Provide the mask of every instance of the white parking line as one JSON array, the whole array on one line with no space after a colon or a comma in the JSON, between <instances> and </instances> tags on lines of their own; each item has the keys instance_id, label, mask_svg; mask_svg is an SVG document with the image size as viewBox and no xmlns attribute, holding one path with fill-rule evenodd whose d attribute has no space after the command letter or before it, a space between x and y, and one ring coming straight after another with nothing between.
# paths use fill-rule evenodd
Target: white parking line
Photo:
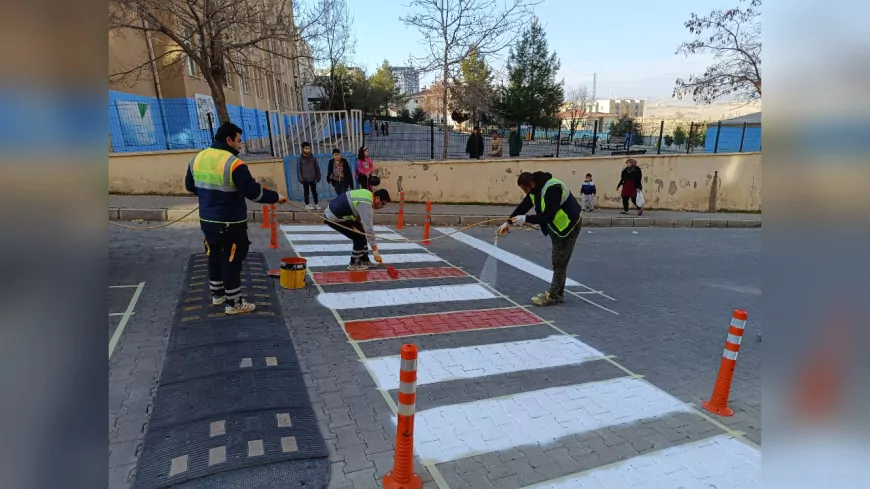
<instances>
[{"instance_id":1,"label":"white parking line","mask_svg":"<svg viewBox=\"0 0 870 489\"><path fill-rule=\"evenodd\" d=\"M133 315L133 311L146 282L141 282L136 285L136 289L124 313L109 342L109 358L111 359L114 350L124 330L129 319ZM111 287L115 289L120 287Z\"/></svg>"}]
</instances>

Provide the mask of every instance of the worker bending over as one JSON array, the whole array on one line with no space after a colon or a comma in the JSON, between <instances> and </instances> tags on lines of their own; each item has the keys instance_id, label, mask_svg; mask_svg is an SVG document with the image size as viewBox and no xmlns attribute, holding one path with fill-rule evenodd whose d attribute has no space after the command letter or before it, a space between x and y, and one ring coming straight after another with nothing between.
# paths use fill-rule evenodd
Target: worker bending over
<instances>
[{"instance_id":1,"label":"worker bending over","mask_svg":"<svg viewBox=\"0 0 870 489\"><path fill-rule=\"evenodd\" d=\"M373 221L373 209L380 209L387 203L391 201L388 191L384 189L373 191L363 188L348 191L334 198L324 212L325 222L328 226L352 240L353 244L352 252L348 270L364 270L379 266L370 261L368 255L368 247L370 242L375 261L379 264L383 263L377 247L377 241L375 237ZM372 179L378 178L373 175Z\"/></svg>"},{"instance_id":2,"label":"worker bending over","mask_svg":"<svg viewBox=\"0 0 870 489\"><path fill-rule=\"evenodd\" d=\"M236 125L228 122L219 127L210 148L203 150L190 160L185 179L185 188L198 197L200 220L208 262L209 285L214 306L224 305L226 314L248 313L255 309L255 305L246 301L241 294L241 274L250 244L247 233L248 216L245 198L264 204L284 203L288 200L276 192L263 188L252 176L246 164L237 157L242 147L241 135L243 130Z\"/></svg>"},{"instance_id":3,"label":"worker bending over","mask_svg":"<svg viewBox=\"0 0 870 489\"><path fill-rule=\"evenodd\" d=\"M564 290L567 277L567 269L580 229L581 206L565 184L547 172L523 172L518 176L517 183L527 195L513 212L507 222L500 226L497 232L501 235L507 234L510 224L522 225L525 223L538 224L542 233L550 236L552 243L553 278L549 290L532 298L533 303L538 306L548 306L558 303L564 302ZM537 211L534 215L524 215L533 208Z\"/></svg>"}]
</instances>

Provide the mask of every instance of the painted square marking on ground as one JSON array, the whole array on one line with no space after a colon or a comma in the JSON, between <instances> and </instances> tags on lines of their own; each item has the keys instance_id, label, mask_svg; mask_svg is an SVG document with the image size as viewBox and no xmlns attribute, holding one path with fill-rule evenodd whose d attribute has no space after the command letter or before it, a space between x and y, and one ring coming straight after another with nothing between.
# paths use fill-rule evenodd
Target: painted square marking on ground
<instances>
[{"instance_id":1,"label":"painted square marking on ground","mask_svg":"<svg viewBox=\"0 0 870 489\"><path fill-rule=\"evenodd\" d=\"M580 474L530 486L525 489L608 489L624 487L639 489L722 488L735 489L763 489L763 482L760 451L728 435L720 435L712 438L669 448L631 458L608 467L596 468Z\"/></svg>"},{"instance_id":2,"label":"painted square marking on ground","mask_svg":"<svg viewBox=\"0 0 870 489\"><path fill-rule=\"evenodd\" d=\"M435 255L428 253L406 253L404 254L399 253L395 254L381 254L385 265L389 265L403 263L421 263L443 261L443 259ZM319 267L348 266L350 259L348 255L329 255L327 256L306 256L307 264L309 268Z\"/></svg>"},{"instance_id":3,"label":"painted square marking on ground","mask_svg":"<svg viewBox=\"0 0 870 489\"><path fill-rule=\"evenodd\" d=\"M541 318L522 308L506 308L502 309L478 310L460 312L418 315L346 322L345 329L352 340L361 341L382 338L388 338L424 334L431 334L539 324L542 322ZM445 270L458 270L453 267Z\"/></svg>"},{"instance_id":4,"label":"painted square marking on ground","mask_svg":"<svg viewBox=\"0 0 870 489\"><path fill-rule=\"evenodd\" d=\"M339 233L335 232L330 234L297 234L285 233L285 237L292 242L319 241L350 241L349 238ZM374 233L378 239L403 241L405 238L398 234L394 233Z\"/></svg>"},{"instance_id":5,"label":"painted square marking on ground","mask_svg":"<svg viewBox=\"0 0 870 489\"><path fill-rule=\"evenodd\" d=\"M318 296L318 301L325 307L338 310L402 305L426 303L476 300L497 298L497 296L487 288L478 284L464 284L460 285L406 288L387 290L328 293L323 293Z\"/></svg>"},{"instance_id":6,"label":"painted square marking on ground","mask_svg":"<svg viewBox=\"0 0 870 489\"><path fill-rule=\"evenodd\" d=\"M691 408L672 396L639 379L625 378L527 392L515 395L418 411L415 416L415 450L423 461L436 464L482 454L528 445L551 443L562 437L677 412L692 412ZM398 421L393 417L394 426Z\"/></svg>"},{"instance_id":7,"label":"painted square marking on ground","mask_svg":"<svg viewBox=\"0 0 870 489\"><path fill-rule=\"evenodd\" d=\"M297 245L293 248L300 253L326 253L337 252L351 253L353 245L351 242L339 244L319 244ZM400 250L420 250L425 248L415 243L395 243L387 242L378 244L379 251Z\"/></svg>"},{"instance_id":8,"label":"painted square marking on ground","mask_svg":"<svg viewBox=\"0 0 870 489\"><path fill-rule=\"evenodd\" d=\"M554 335L546 338L512 342L445 349L424 350L418 355L417 386L460 379L467 379L516 372L572 365L595 359L601 359L605 355L575 338L562 335ZM398 389L401 358L397 355L370 359L364 362L379 388L389 390Z\"/></svg>"},{"instance_id":9,"label":"painted square marking on ground","mask_svg":"<svg viewBox=\"0 0 870 489\"><path fill-rule=\"evenodd\" d=\"M463 270L453 267L433 267L429 268L415 268L397 269L398 279L390 277L386 270L335 271L329 272L317 272L313 273L314 281L321 285L327 285L398 280L421 279L427 279L457 277L465 277L468 275Z\"/></svg>"},{"instance_id":10,"label":"painted square marking on ground","mask_svg":"<svg viewBox=\"0 0 870 489\"><path fill-rule=\"evenodd\" d=\"M297 232L319 232L321 233L336 232L334 229L325 224L323 225L280 225L280 230L285 233L290 232L290 233ZM373 227L375 232L388 232L393 231L387 226L377 225Z\"/></svg>"}]
</instances>

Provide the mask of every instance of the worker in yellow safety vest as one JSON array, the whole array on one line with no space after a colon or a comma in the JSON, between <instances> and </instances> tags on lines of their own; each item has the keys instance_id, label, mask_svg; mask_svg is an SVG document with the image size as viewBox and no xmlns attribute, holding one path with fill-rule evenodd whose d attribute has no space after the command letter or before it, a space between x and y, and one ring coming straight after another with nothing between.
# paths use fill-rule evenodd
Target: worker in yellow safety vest
<instances>
[{"instance_id":1,"label":"worker in yellow safety vest","mask_svg":"<svg viewBox=\"0 0 870 489\"><path fill-rule=\"evenodd\" d=\"M212 295L212 305L223 306L226 314L238 314L252 312L256 306L246 301L241 294L241 274L250 243L247 233L248 216L245 198L263 204L286 203L288 199L274 191L263 188L252 176L246 164L238 158L242 145L242 129L231 123L224 123L218 130L210 147L198 153L189 163L185 180L186 189L198 197L201 229L204 235L204 244L208 260L209 287Z\"/></svg>"},{"instance_id":2,"label":"worker in yellow safety vest","mask_svg":"<svg viewBox=\"0 0 870 489\"><path fill-rule=\"evenodd\" d=\"M373 211L381 208L392 200L386 188L373 191L363 188L348 191L334 198L324 212L324 222L333 229L352 240L353 246L348 271L364 270L377 267L382 261L378 248L373 223ZM377 176L370 176L370 184L377 185L381 182ZM369 243L376 263L372 263L368 258Z\"/></svg>"},{"instance_id":3,"label":"worker in yellow safety vest","mask_svg":"<svg viewBox=\"0 0 870 489\"><path fill-rule=\"evenodd\" d=\"M522 225L526 223L537 224L544 235L550 237L552 242L552 254L553 276L549 289L533 297L532 302L538 306L548 306L558 303L564 302L564 291L567 278L567 268L580 230L581 206L565 184L547 172L523 172L518 176L517 183L526 195L507 221L498 228L498 234L503 235L507 233L511 224ZM532 208L536 209L534 215L525 215Z\"/></svg>"}]
</instances>

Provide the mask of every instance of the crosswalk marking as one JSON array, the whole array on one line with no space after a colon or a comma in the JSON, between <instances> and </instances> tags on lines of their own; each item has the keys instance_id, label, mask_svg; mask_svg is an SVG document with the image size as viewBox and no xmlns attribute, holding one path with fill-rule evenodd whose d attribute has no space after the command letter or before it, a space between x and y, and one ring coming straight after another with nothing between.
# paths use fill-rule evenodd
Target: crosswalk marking
<instances>
[{"instance_id":1,"label":"crosswalk marking","mask_svg":"<svg viewBox=\"0 0 870 489\"><path fill-rule=\"evenodd\" d=\"M574 338L561 335L555 335L546 338L448 349L424 350L419 353L417 376L417 385L422 385L453 380L483 377L492 375L578 364L590 360L604 357L602 353ZM378 386L383 389L393 390L399 387L400 356L390 356L366 360L365 364Z\"/></svg>"},{"instance_id":2,"label":"crosswalk marking","mask_svg":"<svg viewBox=\"0 0 870 489\"><path fill-rule=\"evenodd\" d=\"M611 380L532 391L509 396L418 411L415 417L415 446L417 454L426 462L441 463L480 454L499 451L530 444L546 444L565 436L678 412L691 412L689 407L675 398L641 380L626 377Z\"/></svg>"},{"instance_id":3,"label":"crosswalk marking","mask_svg":"<svg viewBox=\"0 0 870 489\"><path fill-rule=\"evenodd\" d=\"M351 240L342 234L335 232L328 234L303 234L289 233L285 232L285 237L292 242L317 241L349 241ZM375 233L378 239L391 240L400 240L404 239L401 235L394 233L379 233Z\"/></svg>"},{"instance_id":4,"label":"crosswalk marking","mask_svg":"<svg viewBox=\"0 0 870 489\"><path fill-rule=\"evenodd\" d=\"M293 247L300 253L315 253L338 252L344 252L351 253L353 245L348 239L348 243L336 244L319 244L297 245ZM424 248L416 243L399 243L385 242L378 245L380 251L393 250L419 250Z\"/></svg>"},{"instance_id":5,"label":"crosswalk marking","mask_svg":"<svg viewBox=\"0 0 870 489\"><path fill-rule=\"evenodd\" d=\"M434 255L427 253L406 253L404 254L382 254L385 264L414 263L421 263L443 261L443 259ZM349 257L344 255L331 255L329 256L306 256L307 266L310 268L318 267L345 266L349 264Z\"/></svg>"},{"instance_id":6,"label":"crosswalk marking","mask_svg":"<svg viewBox=\"0 0 870 489\"><path fill-rule=\"evenodd\" d=\"M580 474L529 486L525 489L608 489L622 487L637 489L721 488L738 489L762 489L761 455L759 451L728 435L720 435L709 439L677 446L638 456L611 466L593 469Z\"/></svg>"},{"instance_id":7,"label":"crosswalk marking","mask_svg":"<svg viewBox=\"0 0 870 489\"><path fill-rule=\"evenodd\" d=\"M351 292L323 293L318 296L318 300L322 306L338 310L403 305L425 303L475 300L496 298L497 296L488 289L478 284L463 284L461 285L405 288L386 290L374 290Z\"/></svg>"},{"instance_id":8,"label":"crosswalk marking","mask_svg":"<svg viewBox=\"0 0 870 489\"><path fill-rule=\"evenodd\" d=\"M335 232L332 228L327 225L280 225L280 230L285 233L290 232ZM392 230L387 226L377 225L373 227L375 232L388 232Z\"/></svg>"}]
</instances>

